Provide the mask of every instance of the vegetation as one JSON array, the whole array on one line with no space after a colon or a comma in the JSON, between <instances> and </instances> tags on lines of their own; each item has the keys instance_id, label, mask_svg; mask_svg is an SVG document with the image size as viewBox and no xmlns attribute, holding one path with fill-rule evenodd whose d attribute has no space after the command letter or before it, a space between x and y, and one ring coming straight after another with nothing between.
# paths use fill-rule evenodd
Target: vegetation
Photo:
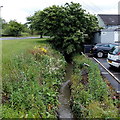
<instances>
[{"instance_id":1,"label":"vegetation","mask_svg":"<svg viewBox=\"0 0 120 120\"><path fill-rule=\"evenodd\" d=\"M2 26L2 34L3 38L5 35L6 37L11 36L16 36L14 37L19 36L26 36L30 35L30 31L27 25L25 24L18 23L16 20L12 20L8 22L7 23L4 19L0 19L1 23L0 25Z\"/></svg>"},{"instance_id":2,"label":"vegetation","mask_svg":"<svg viewBox=\"0 0 120 120\"><path fill-rule=\"evenodd\" d=\"M11 36L20 36L21 32L23 31L23 27L22 24L19 23L15 21L10 21L9 23L5 25L4 30L4 34Z\"/></svg>"},{"instance_id":3,"label":"vegetation","mask_svg":"<svg viewBox=\"0 0 120 120\"><path fill-rule=\"evenodd\" d=\"M52 37L52 44L64 54L62 55L69 57L66 55L72 56L74 53L82 51L81 50L84 42L90 43L92 39L93 32L94 32L99 28L98 25L97 19L95 16L88 13L84 10L82 8L80 4L71 2L70 4L67 3L63 6L56 6L54 5L50 7L46 8L42 11L37 11L32 17L28 17L28 20L30 24L32 29L35 29L41 32L41 34L46 34Z\"/></svg>"},{"instance_id":4,"label":"vegetation","mask_svg":"<svg viewBox=\"0 0 120 120\"><path fill-rule=\"evenodd\" d=\"M35 12L34 16L26 18L28 19L26 20L30 21L26 23L30 25L29 29L30 27L31 33L32 35L35 31L39 33L41 38L43 37L43 32L44 34L43 30L44 32L43 27L43 23L45 16L42 16L42 11L37 11L39 12Z\"/></svg>"},{"instance_id":5,"label":"vegetation","mask_svg":"<svg viewBox=\"0 0 120 120\"><path fill-rule=\"evenodd\" d=\"M56 111L58 103L58 91L61 83L64 78L65 70L64 72L66 62L59 52L53 50L45 40L41 40L37 43L41 42L41 44L33 47L28 47L30 48L26 52L22 52L18 55L11 56L11 60L9 64L7 64L7 69L4 63L3 66L4 69L4 65L6 69L3 74L3 95L2 99L3 105L3 118L56 118ZM7 46L3 46L3 49L7 49ZM21 39L20 43L25 41L23 41ZM29 44L30 40L29 42L26 42L26 44ZM3 59L5 58L4 56Z\"/></svg>"},{"instance_id":6,"label":"vegetation","mask_svg":"<svg viewBox=\"0 0 120 120\"><path fill-rule=\"evenodd\" d=\"M74 69L72 77L71 94L72 104L72 109L75 114L77 118L117 118L118 116L118 110L113 101L110 94L111 94L106 84L103 80L98 67L96 63L96 65L89 59L83 56L78 55L76 56L75 56L73 60L74 64Z\"/></svg>"},{"instance_id":7,"label":"vegetation","mask_svg":"<svg viewBox=\"0 0 120 120\"><path fill-rule=\"evenodd\" d=\"M41 36L45 34L50 36L49 42L44 39L31 39L25 40L3 41L3 89L2 93L3 113L3 118L56 118L56 112L58 104L58 96L59 88L64 78L65 74L65 70L66 62L63 56L64 54L66 60L70 60L73 56L74 69L72 77L71 94L72 109L77 118L114 118L118 117L118 109L114 106L118 101L113 102L110 95L109 90L106 84L101 77L100 72L97 65L96 65L90 60L84 57L79 55L74 57L75 53L79 53L83 47L83 43L90 43L94 32L99 29L97 20L95 16L90 14L83 10L80 4L71 2L70 4L67 3L63 6L53 6L46 8L42 11L38 11L31 17L27 17L28 23L24 25L15 21L11 21L7 23L3 20L0 19L3 23L3 34L10 36L17 36L31 32L37 31ZM50 46L50 41L55 48L61 52L57 51ZM28 29L27 24L30 24L30 30Z\"/></svg>"}]
</instances>

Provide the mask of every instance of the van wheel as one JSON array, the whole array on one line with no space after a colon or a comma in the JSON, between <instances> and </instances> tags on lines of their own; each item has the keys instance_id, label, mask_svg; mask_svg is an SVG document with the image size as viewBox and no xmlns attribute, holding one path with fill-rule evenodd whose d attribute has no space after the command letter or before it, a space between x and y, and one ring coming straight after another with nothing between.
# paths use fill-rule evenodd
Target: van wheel
<instances>
[{"instance_id":1,"label":"van wheel","mask_svg":"<svg viewBox=\"0 0 120 120\"><path fill-rule=\"evenodd\" d=\"M104 53L100 51L100 52L97 53L97 57L100 58L102 58L104 55Z\"/></svg>"}]
</instances>

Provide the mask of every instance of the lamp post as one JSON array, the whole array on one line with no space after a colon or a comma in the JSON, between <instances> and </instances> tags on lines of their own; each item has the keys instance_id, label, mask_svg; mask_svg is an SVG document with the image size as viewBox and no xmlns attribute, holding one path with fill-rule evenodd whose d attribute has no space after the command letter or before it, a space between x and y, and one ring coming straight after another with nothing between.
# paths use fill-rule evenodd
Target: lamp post
<instances>
[{"instance_id":1,"label":"lamp post","mask_svg":"<svg viewBox=\"0 0 120 120\"><path fill-rule=\"evenodd\" d=\"M1 99L2 101L1 97L2 99L2 93L1 95L2 91L2 41L0 39L0 105L2 103ZM1 8L4 6L0 6L0 38L2 35L2 23L1 12ZM0 115L2 112L0 109L0 111ZM1 119L1 115L0 116Z\"/></svg>"},{"instance_id":2,"label":"lamp post","mask_svg":"<svg viewBox=\"0 0 120 120\"><path fill-rule=\"evenodd\" d=\"M0 6L0 19L1 17L1 8L4 6Z\"/></svg>"},{"instance_id":3,"label":"lamp post","mask_svg":"<svg viewBox=\"0 0 120 120\"><path fill-rule=\"evenodd\" d=\"M0 6L0 38L2 35L2 21L1 12L1 8L4 6Z\"/></svg>"},{"instance_id":4,"label":"lamp post","mask_svg":"<svg viewBox=\"0 0 120 120\"><path fill-rule=\"evenodd\" d=\"M0 6L0 38L2 35L2 21L1 12L1 8L4 6Z\"/></svg>"}]
</instances>

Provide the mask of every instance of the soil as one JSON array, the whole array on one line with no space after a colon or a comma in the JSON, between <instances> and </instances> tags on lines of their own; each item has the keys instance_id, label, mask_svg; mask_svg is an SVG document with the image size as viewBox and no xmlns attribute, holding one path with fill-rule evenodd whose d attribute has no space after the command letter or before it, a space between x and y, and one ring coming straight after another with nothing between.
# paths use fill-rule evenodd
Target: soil
<instances>
[{"instance_id":1,"label":"soil","mask_svg":"<svg viewBox=\"0 0 120 120\"><path fill-rule=\"evenodd\" d=\"M3 93L2 94L2 102L3 104L7 102L8 100L9 102L9 98L7 94Z\"/></svg>"}]
</instances>

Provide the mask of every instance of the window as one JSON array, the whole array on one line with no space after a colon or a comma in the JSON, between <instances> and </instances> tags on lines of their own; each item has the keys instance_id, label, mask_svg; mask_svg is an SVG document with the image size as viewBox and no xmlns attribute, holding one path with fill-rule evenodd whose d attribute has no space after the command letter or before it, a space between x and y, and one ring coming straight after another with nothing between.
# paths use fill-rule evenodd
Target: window
<instances>
[{"instance_id":1,"label":"window","mask_svg":"<svg viewBox=\"0 0 120 120\"><path fill-rule=\"evenodd\" d=\"M109 45L108 44L104 44L103 47L109 47Z\"/></svg>"},{"instance_id":2,"label":"window","mask_svg":"<svg viewBox=\"0 0 120 120\"><path fill-rule=\"evenodd\" d=\"M110 48L112 48L116 46L117 45L112 44L109 44Z\"/></svg>"},{"instance_id":3,"label":"window","mask_svg":"<svg viewBox=\"0 0 120 120\"><path fill-rule=\"evenodd\" d=\"M117 48L113 47L110 51L110 54L116 55L117 54L120 52L120 48L116 47Z\"/></svg>"}]
</instances>

